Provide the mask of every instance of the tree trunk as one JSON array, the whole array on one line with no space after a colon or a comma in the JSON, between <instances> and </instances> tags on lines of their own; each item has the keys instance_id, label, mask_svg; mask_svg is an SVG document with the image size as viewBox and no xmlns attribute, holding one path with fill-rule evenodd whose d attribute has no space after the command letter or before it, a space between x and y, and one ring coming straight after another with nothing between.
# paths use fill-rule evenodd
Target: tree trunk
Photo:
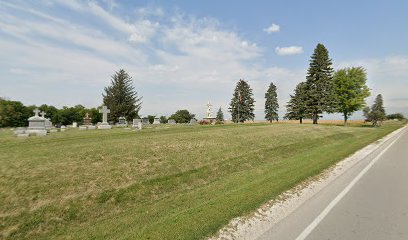
<instances>
[{"instance_id":1,"label":"tree trunk","mask_svg":"<svg viewBox=\"0 0 408 240\"><path fill-rule=\"evenodd\" d=\"M347 126L348 125L347 120L348 120L347 113L343 113L344 115L344 126Z\"/></svg>"},{"instance_id":2,"label":"tree trunk","mask_svg":"<svg viewBox=\"0 0 408 240\"><path fill-rule=\"evenodd\" d=\"M303 118L298 119L300 120L300 124L304 123L303 122Z\"/></svg>"},{"instance_id":3,"label":"tree trunk","mask_svg":"<svg viewBox=\"0 0 408 240\"><path fill-rule=\"evenodd\" d=\"M313 124L318 124L318 115L319 114L315 113L313 115Z\"/></svg>"}]
</instances>

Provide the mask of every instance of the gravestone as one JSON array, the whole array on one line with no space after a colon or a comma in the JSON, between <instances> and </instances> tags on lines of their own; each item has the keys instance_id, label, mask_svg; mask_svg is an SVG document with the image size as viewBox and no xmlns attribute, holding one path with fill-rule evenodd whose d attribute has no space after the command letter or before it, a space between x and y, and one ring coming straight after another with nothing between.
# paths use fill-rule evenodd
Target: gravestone
<instances>
[{"instance_id":1,"label":"gravestone","mask_svg":"<svg viewBox=\"0 0 408 240\"><path fill-rule=\"evenodd\" d=\"M190 120L190 124L193 125L195 125L197 122L197 120L193 118L193 119Z\"/></svg>"},{"instance_id":2,"label":"gravestone","mask_svg":"<svg viewBox=\"0 0 408 240\"><path fill-rule=\"evenodd\" d=\"M156 125L160 124L160 119L158 118L154 118L154 120L153 124Z\"/></svg>"},{"instance_id":3,"label":"gravestone","mask_svg":"<svg viewBox=\"0 0 408 240\"><path fill-rule=\"evenodd\" d=\"M79 130L87 130L87 126L81 125L80 127L79 125Z\"/></svg>"},{"instance_id":4,"label":"gravestone","mask_svg":"<svg viewBox=\"0 0 408 240\"><path fill-rule=\"evenodd\" d=\"M132 127L134 128L138 128L139 124L139 122L143 121L140 119L133 119L133 122Z\"/></svg>"},{"instance_id":5,"label":"gravestone","mask_svg":"<svg viewBox=\"0 0 408 240\"><path fill-rule=\"evenodd\" d=\"M169 119L168 122L168 124L176 124L176 121L173 119Z\"/></svg>"},{"instance_id":6,"label":"gravestone","mask_svg":"<svg viewBox=\"0 0 408 240\"><path fill-rule=\"evenodd\" d=\"M90 118L88 113L86 113L84 120L83 118L84 122L83 120L83 125L90 126L88 125L92 125L92 118Z\"/></svg>"},{"instance_id":7,"label":"gravestone","mask_svg":"<svg viewBox=\"0 0 408 240\"><path fill-rule=\"evenodd\" d=\"M119 117L118 120L119 122L115 125L125 127L127 126L127 122L125 117L121 116L123 117Z\"/></svg>"},{"instance_id":8,"label":"gravestone","mask_svg":"<svg viewBox=\"0 0 408 240\"><path fill-rule=\"evenodd\" d=\"M142 130L143 126L143 123L142 122L138 122L138 129L141 130Z\"/></svg>"},{"instance_id":9,"label":"gravestone","mask_svg":"<svg viewBox=\"0 0 408 240\"><path fill-rule=\"evenodd\" d=\"M73 122L72 125L73 128L77 128L78 126L77 122Z\"/></svg>"},{"instance_id":10,"label":"gravestone","mask_svg":"<svg viewBox=\"0 0 408 240\"><path fill-rule=\"evenodd\" d=\"M96 128L96 126L90 125L86 127L88 128L86 129L91 130L95 130Z\"/></svg>"},{"instance_id":11,"label":"gravestone","mask_svg":"<svg viewBox=\"0 0 408 240\"><path fill-rule=\"evenodd\" d=\"M28 120L29 124L28 128L26 132L27 133L30 135L32 135L43 136L47 134L47 131L45 127L45 117L44 119L45 113L43 112L41 113L42 117L38 115L40 111L37 109L36 108L33 112L35 113L35 116L29 118Z\"/></svg>"},{"instance_id":12,"label":"gravestone","mask_svg":"<svg viewBox=\"0 0 408 240\"><path fill-rule=\"evenodd\" d=\"M62 132L66 131L66 126L64 125L63 124L60 128L61 133Z\"/></svg>"},{"instance_id":13,"label":"gravestone","mask_svg":"<svg viewBox=\"0 0 408 240\"><path fill-rule=\"evenodd\" d=\"M45 128L48 130L52 128L53 128L53 126L51 120L49 118L45 118Z\"/></svg>"},{"instance_id":14,"label":"gravestone","mask_svg":"<svg viewBox=\"0 0 408 240\"><path fill-rule=\"evenodd\" d=\"M100 113L102 113L103 117L102 123L99 124L98 129L111 129L112 127L113 126L109 125L108 121L107 114L111 112L110 111L106 106L103 106L102 109L99 110Z\"/></svg>"}]
</instances>

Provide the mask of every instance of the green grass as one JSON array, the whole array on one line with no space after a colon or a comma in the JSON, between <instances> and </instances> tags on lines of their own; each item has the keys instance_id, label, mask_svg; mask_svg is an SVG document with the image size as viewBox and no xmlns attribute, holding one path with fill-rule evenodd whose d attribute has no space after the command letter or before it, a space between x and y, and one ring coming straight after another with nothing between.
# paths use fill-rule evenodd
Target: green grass
<instances>
[{"instance_id":1,"label":"green grass","mask_svg":"<svg viewBox=\"0 0 408 240\"><path fill-rule=\"evenodd\" d=\"M191 126L151 129L135 132L123 129L100 131L84 131L72 130L62 133L54 133L45 137L15 138L8 129L0 129L0 238L11 239L200 239L210 236L235 217L250 213L262 204L311 176L316 175L328 167L366 145L402 126L401 122L391 122L380 128L301 125L297 124L255 124L243 125Z\"/></svg>"}]
</instances>

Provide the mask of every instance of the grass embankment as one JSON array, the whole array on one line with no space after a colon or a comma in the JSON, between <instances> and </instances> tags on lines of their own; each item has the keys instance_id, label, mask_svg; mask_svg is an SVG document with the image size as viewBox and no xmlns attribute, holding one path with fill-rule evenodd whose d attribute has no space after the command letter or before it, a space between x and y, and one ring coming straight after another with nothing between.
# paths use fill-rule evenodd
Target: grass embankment
<instances>
[{"instance_id":1,"label":"grass embankment","mask_svg":"<svg viewBox=\"0 0 408 240\"><path fill-rule=\"evenodd\" d=\"M122 129L102 131L84 131L72 130L62 133L53 133L48 136L19 139L13 136L10 130L0 130L0 237L14 239L193 239L199 239L213 234L232 218L246 214L307 178L318 173L364 146L401 127L403 123L390 123L380 128L300 125L296 124L268 124L180 127L157 129L146 129L137 133Z\"/></svg>"}]
</instances>

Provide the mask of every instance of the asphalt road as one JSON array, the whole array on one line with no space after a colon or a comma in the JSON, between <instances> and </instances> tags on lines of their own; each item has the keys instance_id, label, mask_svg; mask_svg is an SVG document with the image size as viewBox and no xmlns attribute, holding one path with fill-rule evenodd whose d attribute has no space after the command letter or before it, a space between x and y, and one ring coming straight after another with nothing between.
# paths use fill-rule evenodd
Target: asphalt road
<instances>
[{"instance_id":1,"label":"asphalt road","mask_svg":"<svg viewBox=\"0 0 408 240\"><path fill-rule=\"evenodd\" d=\"M356 239L384 240L399 239L404 240L408 239L408 131L406 127L401 133L390 139L383 145L326 187L284 219L268 230L258 239L295 239L299 240Z\"/></svg>"}]
</instances>

